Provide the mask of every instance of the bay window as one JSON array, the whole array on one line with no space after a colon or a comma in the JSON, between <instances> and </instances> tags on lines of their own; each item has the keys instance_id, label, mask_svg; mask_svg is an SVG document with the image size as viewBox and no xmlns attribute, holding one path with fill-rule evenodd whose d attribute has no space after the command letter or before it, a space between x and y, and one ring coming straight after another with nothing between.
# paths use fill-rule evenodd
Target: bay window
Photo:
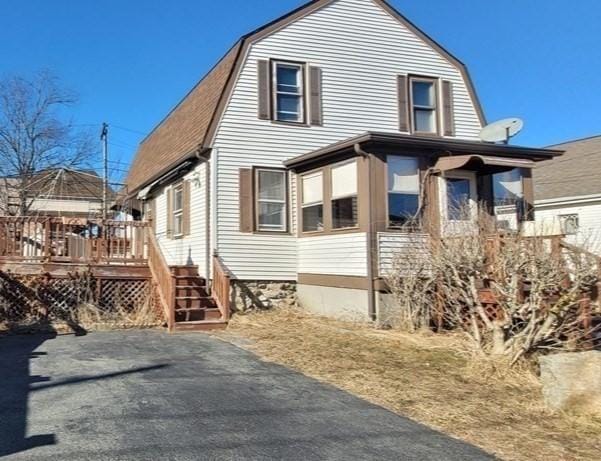
<instances>
[{"instance_id":1,"label":"bay window","mask_svg":"<svg viewBox=\"0 0 601 461\"><path fill-rule=\"evenodd\" d=\"M419 174L419 162L418 158L392 155L387 156L388 181L388 218L390 227L401 227L408 224L413 224L419 209L419 197L420 193Z\"/></svg>"},{"instance_id":2,"label":"bay window","mask_svg":"<svg viewBox=\"0 0 601 461\"><path fill-rule=\"evenodd\" d=\"M323 174L322 171L314 173L308 174L301 177L302 197L302 232L316 232L324 230L323 209Z\"/></svg>"},{"instance_id":3,"label":"bay window","mask_svg":"<svg viewBox=\"0 0 601 461\"><path fill-rule=\"evenodd\" d=\"M338 229L358 227L358 218L357 205L358 201L357 194L358 187L357 178L357 163L354 159L353 161L331 167L331 188L332 194L331 198L332 220L332 229Z\"/></svg>"},{"instance_id":4,"label":"bay window","mask_svg":"<svg viewBox=\"0 0 601 461\"><path fill-rule=\"evenodd\" d=\"M287 173L281 170L263 169L256 169L255 183L256 197L257 202L256 206L257 214L257 230L262 231L283 232L287 232Z\"/></svg>"}]
</instances>

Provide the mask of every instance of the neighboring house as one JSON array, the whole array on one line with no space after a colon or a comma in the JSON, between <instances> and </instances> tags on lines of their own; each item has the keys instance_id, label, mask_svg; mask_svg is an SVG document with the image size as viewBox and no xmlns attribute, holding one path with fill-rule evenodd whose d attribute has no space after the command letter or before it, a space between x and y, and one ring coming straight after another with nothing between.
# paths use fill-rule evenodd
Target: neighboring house
<instances>
[{"instance_id":1,"label":"neighboring house","mask_svg":"<svg viewBox=\"0 0 601 461\"><path fill-rule=\"evenodd\" d=\"M56 168L39 172L27 180L27 204L29 208L27 214L32 216L75 217L88 218L97 218L102 216L103 181L96 172L85 170L75 170L64 168ZM19 215L19 202L17 186L18 178L10 177L0 179L0 214L5 215ZM114 195L113 191L109 188L107 196L109 204Z\"/></svg>"},{"instance_id":2,"label":"neighboring house","mask_svg":"<svg viewBox=\"0 0 601 461\"><path fill-rule=\"evenodd\" d=\"M312 2L243 37L141 143L127 179L128 197L142 201L145 217L151 217L162 252L170 265L196 265L201 276L211 279L211 257L216 252L234 277L236 303L289 299L295 286L300 306L329 315L376 319L385 303L385 288L381 277L389 266L391 253L415 244L408 234L408 223L423 238L456 234L465 224L452 205L482 202L493 212L493 174L521 168L526 210L522 219L530 219L533 200L531 169L535 163L559 155L559 151L482 143L477 136L486 121L466 66L382 0L321 0Z\"/></svg>"},{"instance_id":3,"label":"neighboring house","mask_svg":"<svg viewBox=\"0 0 601 461\"><path fill-rule=\"evenodd\" d=\"M541 163L535 171L536 184L535 192L536 220L542 224L545 232L565 234L568 242L586 247L597 252L601 252L601 136L597 136L563 143L551 148L564 150L565 154L561 158Z\"/></svg>"}]
</instances>

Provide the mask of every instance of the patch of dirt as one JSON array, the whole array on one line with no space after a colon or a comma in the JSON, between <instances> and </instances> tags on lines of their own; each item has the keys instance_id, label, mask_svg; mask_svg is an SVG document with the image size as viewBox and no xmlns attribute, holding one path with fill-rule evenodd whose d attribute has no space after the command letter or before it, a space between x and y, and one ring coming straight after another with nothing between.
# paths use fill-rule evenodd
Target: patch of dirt
<instances>
[{"instance_id":1,"label":"patch of dirt","mask_svg":"<svg viewBox=\"0 0 601 461\"><path fill-rule=\"evenodd\" d=\"M350 392L367 400L478 446L506 460L542 460L546 461L599 460L601 451L601 421L551 412L545 408L537 379L530 370L500 370L489 364L470 360L469 349L462 338L455 335L406 334L395 331L379 331L365 325L335 321L288 310L274 310L235 317L226 332L219 334L222 338L253 351L267 360L281 364Z\"/></svg>"}]
</instances>

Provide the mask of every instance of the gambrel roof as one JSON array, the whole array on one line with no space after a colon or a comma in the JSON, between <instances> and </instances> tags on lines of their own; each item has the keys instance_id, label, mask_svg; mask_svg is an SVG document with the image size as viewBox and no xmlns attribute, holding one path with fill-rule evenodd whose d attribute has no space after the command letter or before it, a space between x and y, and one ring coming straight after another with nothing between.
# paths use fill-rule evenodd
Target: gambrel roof
<instances>
[{"instance_id":1,"label":"gambrel roof","mask_svg":"<svg viewBox=\"0 0 601 461\"><path fill-rule=\"evenodd\" d=\"M559 149L565 151L562 157L541 163L534 173L535 183L535 200L543 200L574 197L601 194L601 146L601 135L550 146L554 149Z\"/></svg>"},{"instance_id":2,"label":"gambrel roof","mask_svg":"<svg viewBox=\"0 0 601 461\"><path fill-rule=\"evenodd\" d=\"M212 139L244 59L248 46L254 42L319 9L337 0L314 0L244 36L235 44L217 64L154 129L141 143L126 180L127 195L132 196L141 188L158 179L186 159L211 146ZM384 0L364 0L375 2L406 27L427 43L461 72L482 125L485 125L485 117L472 82L465 65L393 8Z\"/></svg>"}]
</instances>

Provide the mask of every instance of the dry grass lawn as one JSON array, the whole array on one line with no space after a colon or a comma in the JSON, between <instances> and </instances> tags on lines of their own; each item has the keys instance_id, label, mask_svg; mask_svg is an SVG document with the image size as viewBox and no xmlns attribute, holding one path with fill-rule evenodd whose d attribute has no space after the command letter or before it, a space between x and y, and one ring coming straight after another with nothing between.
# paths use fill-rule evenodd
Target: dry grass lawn
<instances>
[{"instance_id":1,"label":"dry grass lawn","mask_svg":"<svg viewBox=\"0 0 601 461\"><path fill-rule=\"evenodd\" d=\"M250 339L248 348L268 360L282 364L347 391L439 430L472 443L505 460L601 460L601 421L553 413L545 409L537 380L530 371L502 373L485 364L472 365L467 352L461 352L463 342L455 336L435 335L412 335L391 331L379 331L367 326L324 319L297 312L276 310L268 312L235 317L227 331L222 334L225 339L236 337Z\"/></svg>"}]
</instances>

